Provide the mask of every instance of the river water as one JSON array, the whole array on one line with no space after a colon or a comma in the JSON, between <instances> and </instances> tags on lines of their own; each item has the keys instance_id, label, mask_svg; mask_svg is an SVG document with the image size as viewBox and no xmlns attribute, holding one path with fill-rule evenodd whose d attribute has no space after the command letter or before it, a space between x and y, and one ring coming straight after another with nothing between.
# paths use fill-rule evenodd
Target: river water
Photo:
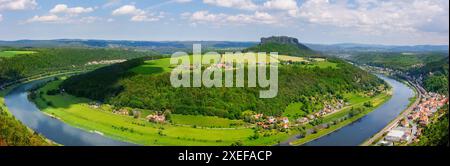
<instances>
[{"instance_id":1,"label":"river water","mask_svg":"<svg viewBox=\"0 0 450 166\"><path fill-rule=\"evenodd\" d=\"M400 115L403 110L407 109L410 102L408 98L414 97L414 91L410 87L391 78L386 77L381 75L376 75L380 78L386 81L393 89L393 95L391 99L365 116L358 120L340 129L320 138L310 142L303 145L306 146L357 146L361 144L366 140L375 134L380 131L399 115Z\"/></svg>"},{"instance_id":2,"label":"river water","mask_svg":"<svg viewBox=\"0 0 450 166\"><path fill-rule=\"evenodd\" d=\"M59 120L50 117L44 114L37 108L35 104L29 101L27 95L27 91L31 88L48 80L44 79L23 84L13 89L9 94L5 96L5 103L11 113L19 120L27 126L31 128L35 131L56 142L63 145L70 146L121 146L134 145L129 143L114 140L95 133L76 128L68 125ZM393 79L379 75L377 76L389 83L393 88L393 95L391 99L375 110L357 121L330 134L305 144L307 146L357 146L383 128L392 120L408 107L409 99L414 96L413 90L404 84Z\"/></svg>"},{"instance_id":3,"label":"river water","mask_svg":"<svg viewBox=\"0 0 450 166\"><path fill-rule=\"evenodd\" d=\"M11 113L24 124L49 139L57 143L68 146L121 146L134 145L129 143L113 140L93 132L86 131L81 129L70 126L58 120L44 114L38 109L34 103L29 101L27 95L27 90L50 79L44 79L23 84L13 89L10 93L5 96L5 103Z\"/></svg>"}]
</instances>

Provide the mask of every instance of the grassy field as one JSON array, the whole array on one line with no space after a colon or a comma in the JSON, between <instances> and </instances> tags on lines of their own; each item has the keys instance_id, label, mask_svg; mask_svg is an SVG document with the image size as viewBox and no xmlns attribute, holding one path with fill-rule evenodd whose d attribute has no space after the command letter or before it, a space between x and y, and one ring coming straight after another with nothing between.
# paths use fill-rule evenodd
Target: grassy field
<instances>
[{"instance_id":1,"label":"grassy field","mask_svg":"<svg viewBox=\"0 0 450 166\"><path fill-rule=\"evenodd\" d=\"M285 61L300 62L308 62L305 58L301 57L296 57L284 55L278 55L278 59L281 61Z\"/></svg>"},{"instance_id":2,"label":"grassy field","mask_svg":"<svg viewBox=\"0 0 450 166\"><path fill-rule=\"evenodd\" d=\"M198 127L180 125L166 124L157 124L146 121L142 119L135 119L130 116L117 115L111 112L89 107L90 100L76 97L66 94L51 96L45 94L49 90L56 89L59 85L61 81L56 81L48 84L39 90L43 92L42 98L35 99L35 101L42 111L58 118L68 124L77 127L90 131L98 131L109 137L120 140L143 145L169 145L192 146L223 145L227 146L237 141L241 141L245 145L272 145L289 137L289 134L285 134L275 135L254 140L247 139L254 133L253 129L240 127L238 128L204 128L199 126L212 121L216 124L224 126L231 126L232 123L241 122L221 118L211 117L206 117L200 118L201 121L194 122L191 117L182 115L173 115L174 121L183 122L190 125L198 124Z\"/></svg>"},{"instance_id":3,"label":"grassy field","mask_svg":"<svg viewBox=\"0 0 450 166\"><path fill-rule=\"evenodd\" d=\"M313 134L306 135L304 138L293 141L290 145L296 145L296 146L304 144L331 133L361 118L383 104L385 102L389 100L391 96L386 93L383 93L378 95L371 98L353 94L347 94L347 96L351 96L350 102L354 102L342 110L336 113L330 115L323 118L323 123L327 123L342 117L346 115L351 111L351 107L356 108L362 108L364 102L371 101L373 106L358 114L339 123L335 125L333 125L328 128L319 130L317 133Z\"/></svg>"},{"instance_id":4,"label":"grassy field","mask_svg":"<svg viewBox=\"0 0 450 166\"><path fill-rule=\"evenodd\" d=\"M238 127L244 125L244 122L241 120L233 120L217 117L210 116L192 115L185 115L173 114L171 118L172 122L172 123L176 124L185 125L215 128L225 128Z\"/></svg>"},{"instance_id":5,"label":"grassy field","mask_svg":"<svg viewBox=\"0 0 450 166\"><path fill-rule=\"evenodd\" d=\"M37 52L31 51L0 51L0 57L4 57L8 58L13 57L17 55L26 54L32 54Z\"/></svg>"},{"instance_id":6,"label":"grassy field","mask_svg":"<svg viewBox=\"0 0 450 166\"><path fill-rule=\"evenodd\" d=\"M172 70L170 67L170 58L164 58L162 59L146 61L144 65L141 65L130 70L132 71L132 72L140 74L156 74L166 72L168 72Z\"/></svg>"},{"instance_id":7,"label":"grassy field","mask_svg":"<svg viewBox=\"0 0 450 166\"><path fill-rule=\"evenodd\" d=\"M176 65L170 65L170 58L162 58L164 59L152 60L146 61L145 64L141 65L130 70L132 72L139 74L157 74L166 72L170 72ZM283 61L304 62L310 62L302 57L297 57L282 55L278 55L278 60L268 55L264 55L266 58L266 62L274 62ZM337 64L325 60L321 58L313 58L313 62L306 64L310 67L328 68L329 67L333 68L337 68ZM248 63L247 59L246 54L240 56L234 55L231 57L222 56L221 61L223 63L225 63L227 58L231 58L235 59L237 63ZM193 60L193 56L190 54L189 58L192 63ZM251 63L256 63L259 61L256 59ZM208 58L208 55L204 55L203 58Z\"/></svg>"},{"instance_id":8,"label":"grassy field","mask_svg":"<svg viewBox=\"0 0 450 166\"><path fill-rule=\"evenodd\" d=\"M309 64L308 63L308 67L312 67L327 68L331 68L336 69L338 68L337 64L332 62L327 61L323 60L325 61L316 61Z\"/></svg>"}]
</instances>

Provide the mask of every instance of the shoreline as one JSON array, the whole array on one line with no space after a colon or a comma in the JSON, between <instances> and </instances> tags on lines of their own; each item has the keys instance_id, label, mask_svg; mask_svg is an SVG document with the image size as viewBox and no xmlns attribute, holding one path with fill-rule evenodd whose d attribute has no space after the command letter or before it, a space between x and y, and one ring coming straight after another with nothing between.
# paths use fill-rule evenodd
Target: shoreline
<instances>
[{"instance_id":1,"label":"shoreline","mask_svg":"<svg viewBox=\"0 0 450 166\"><path fill-rule=\"evenodd\" d=\"M389 130L393 128L399 121L412 111L414 107L416 107L419 102L420 102L422 94L421 93L417 88L415 85L411 85L411 84L408 80L407 82L409 87L414 87L412 88L416 93L415 101L410 103L410 105L404 110L394 119L390 122L381 130L373 135L365 141L359 145L362 146L370 146L382 136Z\"/></svg>"}]
</instances>

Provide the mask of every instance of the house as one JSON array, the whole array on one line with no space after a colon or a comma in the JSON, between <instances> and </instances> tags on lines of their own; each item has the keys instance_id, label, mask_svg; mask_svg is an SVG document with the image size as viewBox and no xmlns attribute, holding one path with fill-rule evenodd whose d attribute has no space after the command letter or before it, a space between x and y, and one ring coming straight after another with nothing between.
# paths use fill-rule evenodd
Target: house
<instances>
[{"instance_id":1,"label":"house","mask_svg":"<svg viewBox=\"0 0 450 166\"><path fill-rule=\"evenodd\" d=\"M289 124L288 123L284 123L283 122L282 127L285 129L289 128Z\"/></svg>"},{"instance_id":2,"label":"house","mask_svg":"<svg viewBox=\"0 0 450 166\"><path fill-rule=\"evenodd\" d=\"M428 116L421 116L419 120L419 124L424 125L424 126L428 124L429 122Z\"/></svg>"},{"instance_id":3,"label":"house","mask_svg":"<svg viewBox=\"0 0 450 166\"><path fill-rule=\"evenodd\" d=\"M164 115L154 114L150 114L152 115L148 115L146 118L148 121L153 122L160 123L164 123L165 121L165 117Z\"/></svg>"},{"instance_id":4,"label":"house","mask_svg":"<svg viewBox=\"0 0 450 166\"><path fill-rule=\"evenodd\" d=\"M297 122L301 124L304 124L309 122L308 118L304 117L300 117L302 118L297 119Z\"/></svg>"},{"instance_id":5,"label":"house","mask_svg":"<svg viewBox=\"0 0 450 166\"><path fill-rule=\"evenodd\" d=\"M276 121L276 120L273 116L269 116L271 117L268 117L268 122L271 123L275 123Z\"/></svg>"},{"instance_id":6,"label":"house","mask_svg":"<svg viewBox=\"0 0 450 166\"><path fill-rule=\"evenodd\" d=\"M398 127L389 131L385 138L383 138L387 141L393 142L408 141L411 139L411 129L409 128L402 127Z\"/></svg>"},{"instance_id":7,"label":"house","mask_svg":"<svg viewBox=\"0 0 450 166\"><path fill-rule=\"evenodd\" d=\"M121 108L123 109L115 110L112 112L119 115L129 115L129 111L127 109Z\"/></svg>"},{"instance_id":8,"label":"house","mask_svg":"<svg viewBox=\"0 0 450 166\"><path fill-rule=\"evenodd\" d=\"M100 108L101 104L96 102L90 102L89 105L89 107L96 109Z\"/></svg>"},{"instance_id":9,"label":"house","mask_svg":"<svg viewBox=\"0 0 450 166\"><path fill-rule=\"evenodd\" d=\"M264 116L261 112L261 114L257 114L253 115L254 120L255 119L259 119L263 117Z\"/></svg>"},{"instance_id":10,"label":"house","mask_svg":"<svg viewBox=\"0 0 450 166\"><path fill-rule=\"evenodd\" d=\"M287 123L289 123L289 119L287 117L283 117L281 118L282 122L286 124Z\"/></svg>"},{"instance_id":11,"label":"house","mask_svg":"<svg viewBox=\"0 0 450 166\"><path fill-rule=\"evenodd\" d=\"M402 119L400 122L400 125L403 127L409 127L409 123L406 119Z\"/></svg>"}]
</instances>

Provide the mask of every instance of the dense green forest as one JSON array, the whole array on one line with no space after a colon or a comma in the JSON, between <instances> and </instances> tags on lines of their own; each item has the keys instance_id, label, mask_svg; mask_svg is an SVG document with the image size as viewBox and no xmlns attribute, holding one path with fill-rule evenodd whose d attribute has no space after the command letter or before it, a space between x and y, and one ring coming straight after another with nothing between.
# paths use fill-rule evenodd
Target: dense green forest
<instances>
[{"instance_id":1,"label":"dense green forest","mask_svg":"<svg viewBox=\"0 0 450 166\"><path fill-rule=\"evenodd\" d=\"M381 67L385 67L402 71L408 74L417 78L421 77L423 80L423 87L429 91L434 92L442 93L444 94L448 93L448 86L449 78L448 80L449 70L449 58L448 53L437 52L425 53L411 53L407 54L401 53L379 52L371 52L369 53L358 53L350 58L353 62L362 64L366 64Z\"/></svg>"},{"instance_id":2,"label":"dense green forest","mask_svg":"<svg viewBox=\"0 0 450 166\"><path fill-rule=\"evenodd\" d=\"M156 54L152 52L141 52L118 49L100 49L78 48L5 48L1 48L0 51L16 50L27 51L33 51L37 53L29 54L22 54L11 57L0 57L0 85L4 83L31 76L48 72L79 69L96 67L96 65L85 65L89 62L106 60L131 59Z\"/></svg>"},{"instance_id":3,"label":"dense green forest","mask_svg":"<svg viewBox=\"0 0 450 166\"><path fill-rule=\"evenodd\" d=\"M345 92L364 91L372 90L384 82L376 77L341 60L335 59L328 60L337 64L337 68L321 68L317 67L313 68L301 64L281 66L279 69L279 89L277 97L270 99L263 99L259 98L259 94L260 88L175 88L171 86L169 77L171 73L151 74L132 74L126 70L143 62L139 60L135 60L103 68L90 73L69 78L61 85L66 91L77 96L99 100L120 107L130 107L147 109L152 110L160 110L169 109L174 113L180 114L205 115L224 117L232 119L241 118L243 111L252 110L271 115L281 115L288 104L295 102L309 103L304 107L312 106L310 105L328 100Z\"/></svg>"},{"instance_id":4,"label":"dense green forest","mask_svg":"<svg viewBox=\"0 0 450 166\"><path fill-rule=\"evenodd\" d=\"M72 71L70 70L97 68L103 66L102 64L98 64L86 65L87 63L95 61L99 62L105 60L131 59L156 54L152 52L141 52L117 49L100 49L78 48L0 48L0 52L6 51L9 52L8 56L0 56L0 85L23 78L32 76L48 72L62 71L63 70ZM6 108L0 105L0 145L34 146L45 145L50 145L44 139L37 134L31 131L17 120L4 109ZM20 54L14 54L14 52L20 52Z\"/></svg>"},{"instance_id":5,"label":"dense green forest","mask_svg":"<svg viewBox=\"0 0 450 166\"><path fill-rule=\"evenodd\" d=\"M448 105L447 105L442 108L445 112L445 114L441 117L435 123L431 124L424 129L423 133L420 137L418 142L412 145L421 146L449 146L449 121L448 116L449 110Z\"/></svg>"},{"instance_id":6,"label":"dense green forest","mask_svg":"<svg viewBox=\"0 0 450 166\"><path fill-rule=\"evenodd\" d=\"M0 106L0 146L40 146L51 145L42 138L42 137L35 133L30 132L28 128L23 125L11 115L6 112L6 110L3 110L2 106Z\"/></svg>"},{"instance_id":7,"label":"dense green forest","mask_svg":"<svg viewBox=\"0 0 450 166\"><path fill-rule=\"evenodd\" d=\"M425 64L424 66L417 69L412 69L408 72L412 75L417 77L422 76L423 78L423 82L424 88L428 90L428 91L437 92L443 94L448 94L449 91L448 86L449 88L448 82L449 84L449 57L447 56L446 58L431 62Z\"/></svg>"},{"instance_id":8,"label":"dense green forest","mask_svg":"<svg viewBox=\"0 0 450 166\"><path fill-rule=\"evenodd\" d=\"M368 64L373 66L384 67L403 71L407 71L416 68L421 67L421 66L431 62L436 62L444 60L444 58L448 57L448 53L443 53L439 52L433 53L434 52L428 53L409 53L387 52L363 52L361 53L355 53L355 55L351 56L349 60L362 64Z\"/></svg>"}]
</instances>

